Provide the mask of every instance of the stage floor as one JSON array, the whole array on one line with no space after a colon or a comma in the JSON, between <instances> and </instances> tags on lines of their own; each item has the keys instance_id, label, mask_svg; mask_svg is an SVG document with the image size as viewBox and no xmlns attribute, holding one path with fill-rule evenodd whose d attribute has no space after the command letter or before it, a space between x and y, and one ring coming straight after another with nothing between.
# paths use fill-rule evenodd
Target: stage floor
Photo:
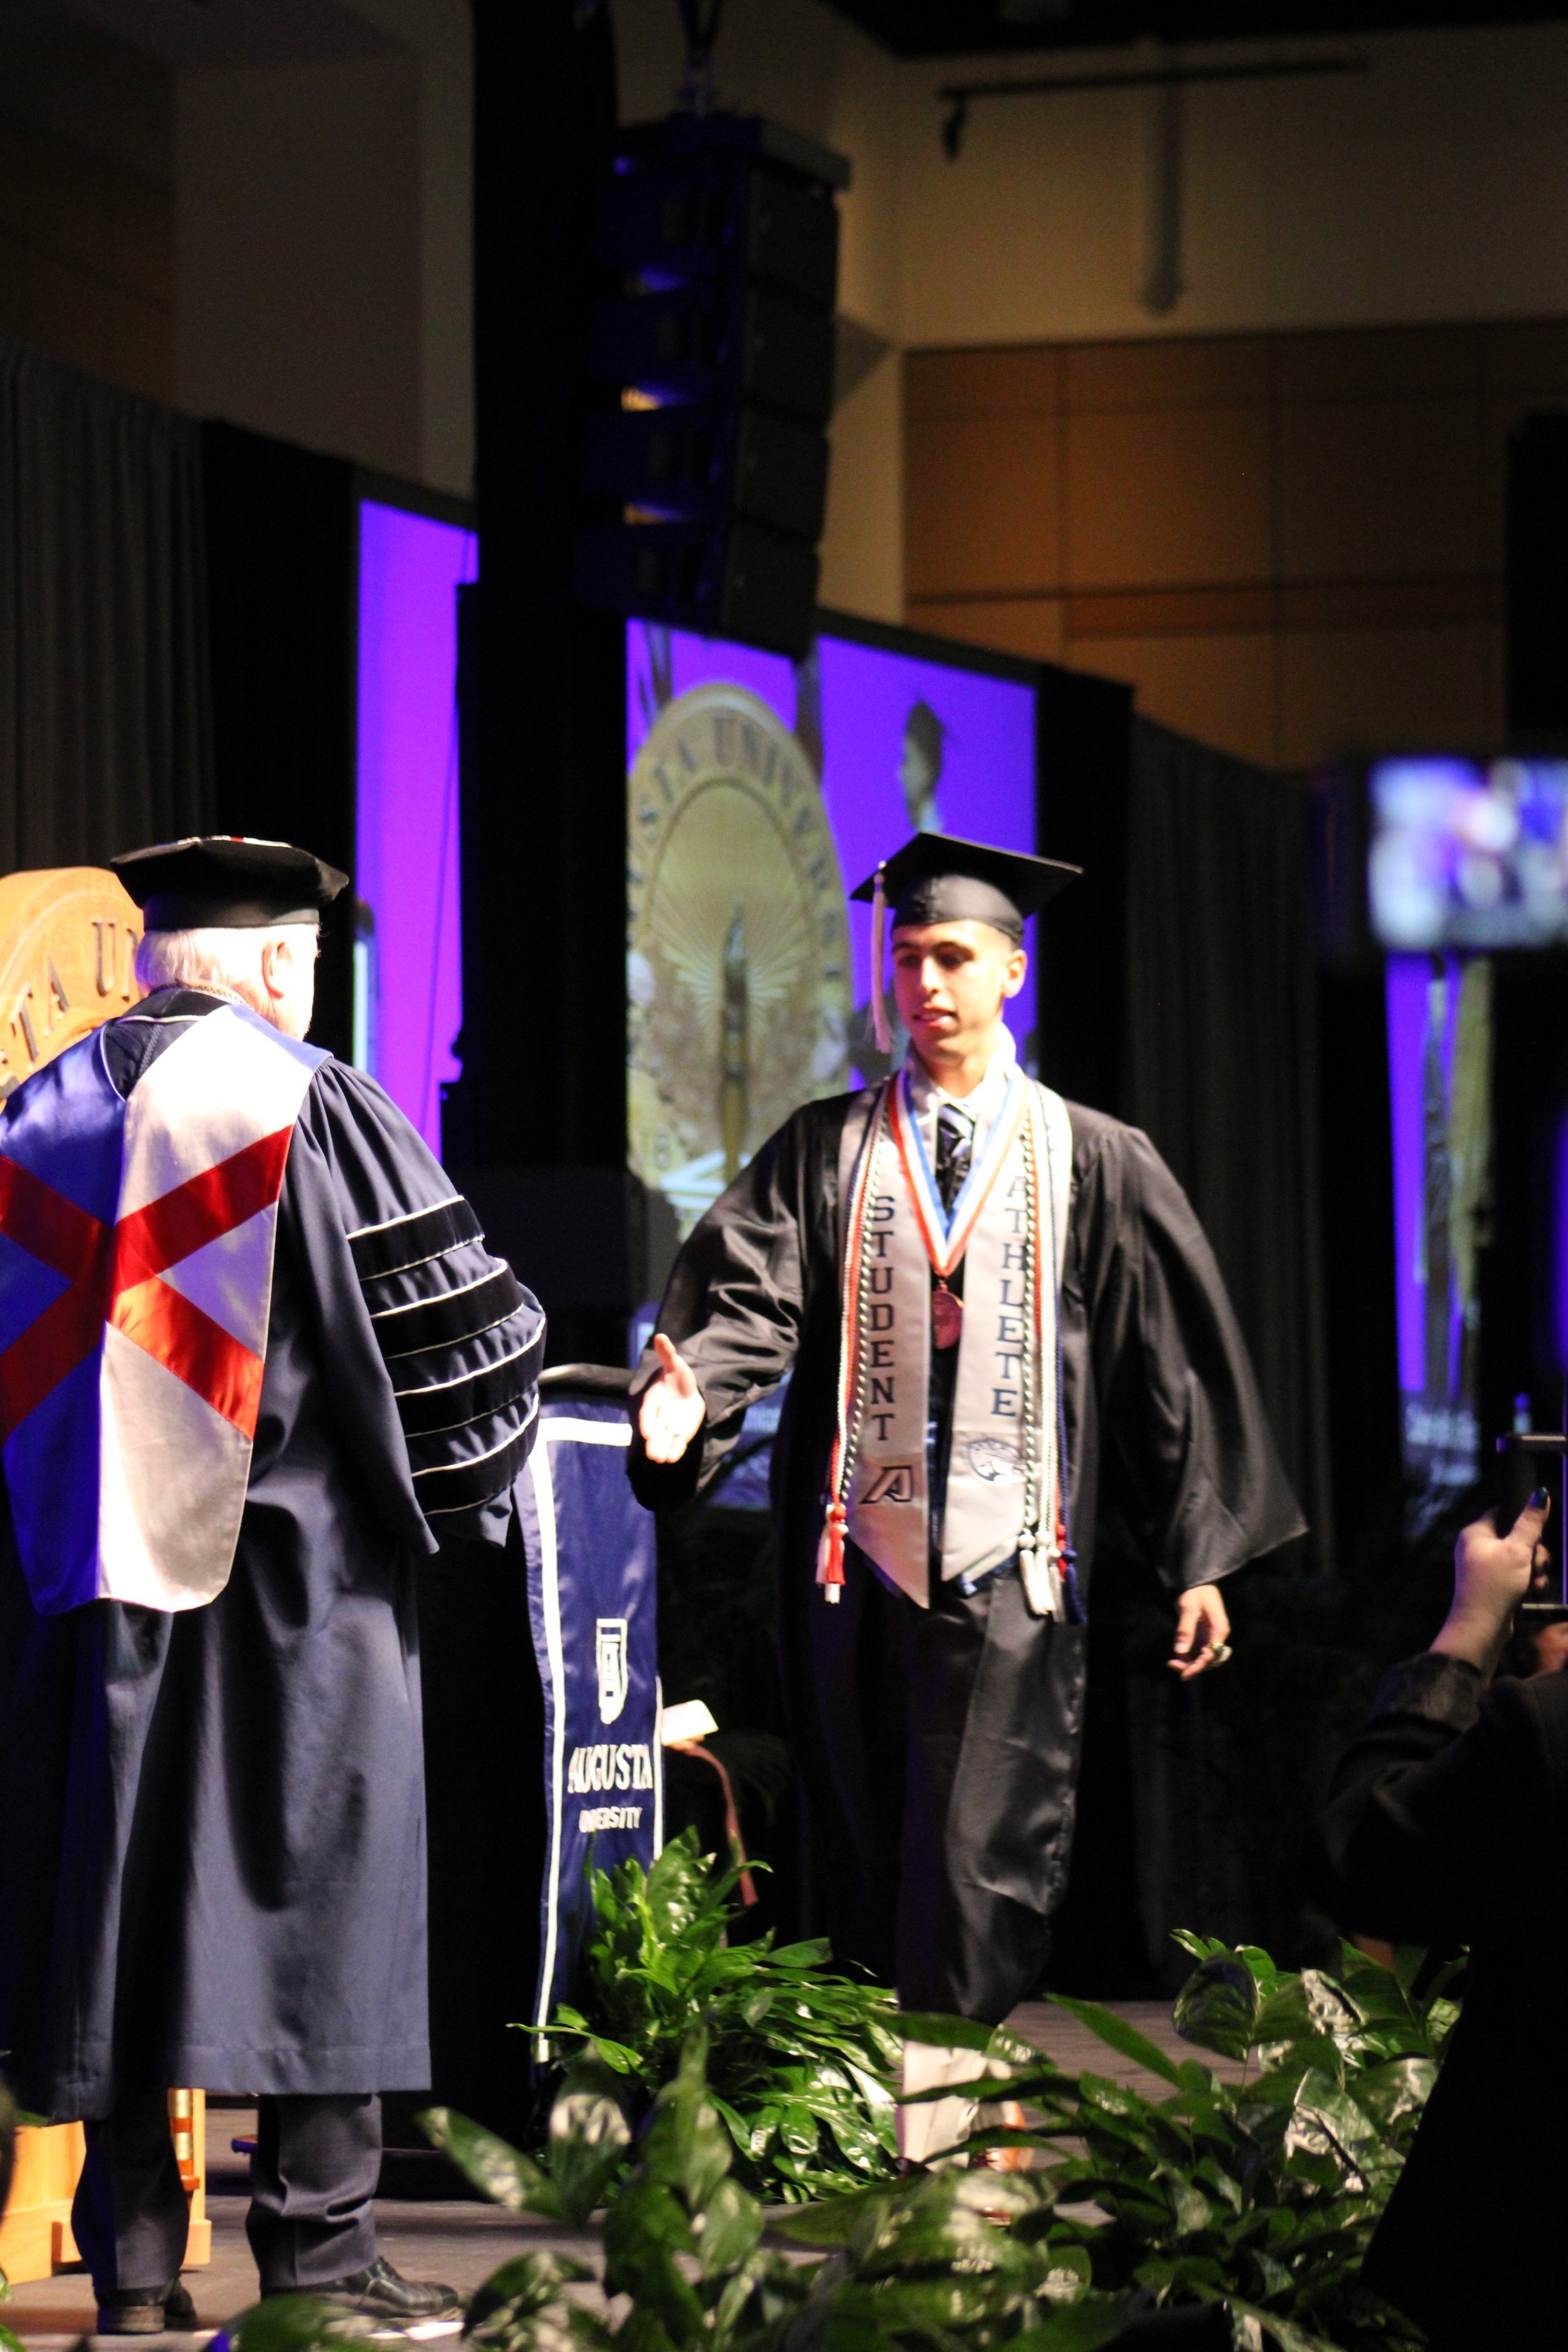
<instances>
[{"instance_id":1,"label":"stage floor","mask_svg":"<svg viewBox=\"0 0 1568 2352\"><path fill-rule=\"evenodd\" d=\"M567 2233L479 2202L382 2200L377 2207L381 2250L405 2276L443 2280L467 2295L509 2256L531 2245L545 2245L593 2263L600 2251L596 2232ZM185 2274L203 2326L202 2335L132 2339L148 2352L191 2347L256 2298L256 2275L244 2230L243 2158L233 2155L230 2141L254 2134L254 2112L209 2106L207 2113L208 2210L213 2225L212 2263ZM94 2326L95 2310L89 2280L83 2273L17 2286L13 2303L0 2306L0 2316L33 2352L66 2352ZM1016 2011L1009 2024L1050 2053L1065 2071L1092 2070L1154 2095L1166 2087L1047 2003L1030 2003ZM1173 2033L1168 2006L1155 2001L1107 2004L1177 2057L1198 2056L1229 2080L1240 2074L1241 2067L1194 2050ZM105 2352L123 2352L126 2338L102 2338Z\"/></svg>"}]
</instances>

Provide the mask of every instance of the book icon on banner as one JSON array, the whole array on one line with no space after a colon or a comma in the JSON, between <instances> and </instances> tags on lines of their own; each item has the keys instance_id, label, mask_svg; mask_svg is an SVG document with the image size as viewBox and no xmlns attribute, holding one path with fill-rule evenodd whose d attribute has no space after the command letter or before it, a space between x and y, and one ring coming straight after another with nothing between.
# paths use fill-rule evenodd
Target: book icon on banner
<instances>
[{"instance_id":1,"label":"book icon on banner","mask_svg":"<svg viewBox=\"0 0 1568 2352\"><path fill-rule=\"evenodd\" d=\"M627 1643L628 1621L624 1618L596 1620L596 1660L600 1721L609 1725L621 1715L628 1695Z\"/></svg>"}]
</instances>

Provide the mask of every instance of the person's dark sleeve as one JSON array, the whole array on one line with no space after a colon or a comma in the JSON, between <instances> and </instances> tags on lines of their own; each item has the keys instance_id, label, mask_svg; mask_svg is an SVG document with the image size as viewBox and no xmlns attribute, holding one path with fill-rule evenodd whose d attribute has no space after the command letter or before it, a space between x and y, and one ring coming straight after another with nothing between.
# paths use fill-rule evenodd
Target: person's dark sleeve
<instances>
[{"instance_id":1,"label":"person's dark sleeve","mask_svg":"<svg viewBox=\"0 0 1568 2352\"><path fill-rule=\"evenodd\" d=\"M1304 1521L1279 1460L1249 1358L1210 1246L1178 1182L1146 1137L1133 1129L1110 1126L1078 1172L1074 1211L1089 1328L1092 1368L1109 1445L1133 1528L1166 1584L1176 1590L1219 1580L1304 1531Z\"/></svg>"},{"instance_id":2,"label":"person's dark sleeve","mask_svg":"<svg viewBox=\"0 0 1568 2352\"><path fill-rule=\"evenodd\" d=\"M385 1518L419 1548L429 1552L458 1538L504 1545L511 1515L510 1488L535 1435L545 1325L542 1311L509 1266L488 1251L477 1218L406 1118L368 1076L331 1061L315 1076L293 1134L282 1207L296 1235L338 1424Z\"/></svg>"},{"instance_id":3,"label":"person's dark sleeve","mask_svg":"<svg viewBox=\"0 0 1568 2352\"><path fill-rule=\"evenodd\" d=\"M1477 1668L1441 1654L1429 1652L1393 1668L1381 1684L1371 1719L1341 1761L1310 1842L1308 1865L1314 1896L1343 1929L1403 1943L1469 1942L1494 1908L1493 1890L1510 1875L1520 1843L1531 1843L1531 1821L1551 1780L1533 1697L1529 1685L1507 1680L1487 1689Z\"/></svg>"},{"instance_id":4,"label":"person's dark sleeve","mask_svg":"<svg viewBox=\"0 0 1568 2352\"><path fill-rule=\"evenodd\" d=\"M633 1436L627 1468L637 1497L651 1509L679 1506L715 1476L739 1436L746 1409L773 1390L791 1370L797 1349L808 1281L809 1228L825 1205L811 1199L813 1157L806 1118L799 1112L771 1138L694 1229L673 1266L656 1328L672 1340L692 1369L706 1406L706 1421L678 1464L656 1465L647 1460L637 1423L642 1392L659 1370L652 1348L646 1351L629 1393Z\"/></svg>"}]
</instances>

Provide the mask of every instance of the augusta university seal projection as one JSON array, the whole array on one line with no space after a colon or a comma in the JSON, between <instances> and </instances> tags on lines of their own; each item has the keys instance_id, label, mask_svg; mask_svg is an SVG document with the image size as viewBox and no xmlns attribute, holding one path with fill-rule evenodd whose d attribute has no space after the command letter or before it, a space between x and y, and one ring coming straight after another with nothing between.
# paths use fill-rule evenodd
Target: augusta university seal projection
<instances>
[{"instance_id":1,"label":"augusta university seal projection","mask_svg":"<svg viewBox=\"0 0 1568 2352\"><path fill-rule=\"evenodd\" d=\"M684 1235L767 1135L804 1100L842 1090L847 1082L846 1035L852 998L849 944L841 873L815 768L804 744L755 694L718 681L683 693L660 710L633 764L628 798L629 1152L635 1172L671 1200Z\"/></svg>"}]
</instances>

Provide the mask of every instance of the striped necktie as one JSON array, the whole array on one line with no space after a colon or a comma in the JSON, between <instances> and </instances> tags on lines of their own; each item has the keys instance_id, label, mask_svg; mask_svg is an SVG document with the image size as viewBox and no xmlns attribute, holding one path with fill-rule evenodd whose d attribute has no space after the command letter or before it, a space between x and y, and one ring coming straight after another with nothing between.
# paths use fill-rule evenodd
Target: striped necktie
<instances>
[{"instance_id":1,"label":"striped necktie","mask_svg":"<svg viewBox=\"0 0 1568 2352\"><path fill-rule=\"evenodd\" d=\"M951 1216L953 1205L970 1171L973 1139L973 1121L959 1105L944 1101L939 1107L937 1121L935 1178L944 1211Z\"/></svg>"}]
</instances>

